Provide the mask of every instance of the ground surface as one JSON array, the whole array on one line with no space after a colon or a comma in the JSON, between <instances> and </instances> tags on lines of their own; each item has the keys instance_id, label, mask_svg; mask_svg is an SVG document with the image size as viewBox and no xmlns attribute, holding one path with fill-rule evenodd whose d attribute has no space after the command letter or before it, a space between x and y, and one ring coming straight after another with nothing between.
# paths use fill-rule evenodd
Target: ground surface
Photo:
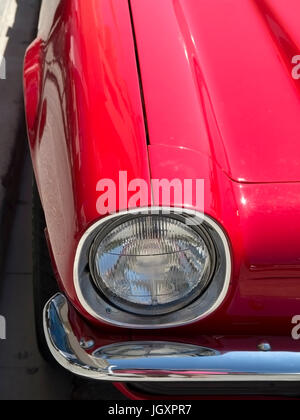
<instances>
[{"instance_id":1,"label":"ground surface","mask_svg":"<svg viewBox=\"0 0 300 420\"><path fill-rule=\"evenodd\" d=\"M31 173L29 158L27 158L25 167L22 176L21 188L12 231L11 239L8 245L8 256L4 275L1 282L0 293L0 314L6 318L7 326L7 339L0 342L0 399L67 399L71 398L72 378L60 370L53 369L46 364L40 356L37 348L35 336L33 310L31 273L32 269L31 246Z\"/></svg>"},{"instance_id":2,"label":"ground surface","mask_svg":"<svg viewBox=\"0 0 300 420\"><path fill-rule=\"evenodd\" d=\"M31 200L32 171L30 159L27 152L25 163L21 178L21 183L15 216L10 239L6 245L8 248L5 272L1 279L0 286L0 314L6 318L7 326L7 339L0 342L0 400L91 400L99 400L122 399L121 395L116 391L112 385L85 381L74 378L60 368L51 367L43 361L38 351L35 337L32 289Z\"/></svg>"},{"instance_id":3,"label":"ground surface","mask_svg":"<svg viewBox=\"0 0 300 420\"><path fill-rule=\"evenodd\" d=\"M0 0L0 315L6 318L7 340L0 340L0 400L83 400L92 399L99 400L118 399L122 398L112 385L88 382L74 378L63 370L47 365L39 354L35 337L32 290L31 201L32 170L28 150L26 153L26 132L24 124L24 117L22 86L22 67L25 50L35 36L38 18L40 0ZM6 63L6 73L4 78L1 66L4 55Z\"/></svg>"},{"instance_id":4,"label":"ground surface","mask_svg":"<svg viewBox=\"0 0 300 420\"><path fill-rule=\"evenodd\" d=\"M11 218L16 199L15 193L19 176L18 171L23 160L25 142L23 134L25 130L22 85L22 74L25 51L36 35L40 4L40 0L0 0L0 239L0 263L1 269L5 258L6 244L12 219Z\"/></svg>"}]
</instances>

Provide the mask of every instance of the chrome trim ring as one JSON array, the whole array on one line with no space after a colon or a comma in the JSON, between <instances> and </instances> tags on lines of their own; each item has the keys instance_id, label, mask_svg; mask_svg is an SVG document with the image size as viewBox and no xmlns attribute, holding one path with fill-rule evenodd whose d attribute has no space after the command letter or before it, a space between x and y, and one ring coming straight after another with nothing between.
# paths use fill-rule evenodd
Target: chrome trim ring
<instances>
[{"instance_id":1,"label":"chrome trim ring","mask_svg":"<svg viewBox=\"0 0 300 420\"><path fill-rule=\"evenodd\" d=\"M44 312L44 329L49 348L56 361L63 367L74 374L84 377L97 380L119 382L221 382L264 381L278 381L282 382L291 381L300 382L300 352L276 351L224 351L220 352L213 349L180 343L168 342L129 342L114 344L97 349L91 354L80 346L80 342L75 335L69 320L69 306L67 300L62 294L58 294L47 303Z\"/></svg>"},{"instance_id":2,"label":"chrome trim ring","mask_svg":"<svg viewBox=\"0 0 300 420\"><path fill-rule=\"evenodd\" d=\"M231 255L228 241L222 229L214 220L207 216L192 210L176 208L153 207L151 208L141 208L118 213L104 218L97 222L87 230L80 240L76 253L74 264L74 276L75 288L78 299L84 309L94 318L107 324L125 328L144 329L156 329L176 327L190 324L205 318L214 312L223 302L228 292L231 278ZM217 255L217 263L214 275L209 285L203 294L196 300L187 306L174 312L155 316L144 316L127 312L111 303L95 289L94 283L88 266L90 251L91 247L100 230L104 225L124 216L142 214L146 214L150 212L156 214L162 213L170 216L170 214L184 216L203 226L208 232L214 244Z\"/></svg>"}]
</instances>

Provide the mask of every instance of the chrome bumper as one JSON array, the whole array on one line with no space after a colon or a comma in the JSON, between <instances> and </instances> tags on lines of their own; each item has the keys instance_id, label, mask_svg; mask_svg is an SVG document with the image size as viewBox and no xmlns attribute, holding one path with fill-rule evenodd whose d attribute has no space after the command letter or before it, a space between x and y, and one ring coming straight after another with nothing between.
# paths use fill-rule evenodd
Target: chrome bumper
<instances>
[{"instance_id":1,"label":"chrome bumper","mask_svg":"<svg viewBox=\"0 0 300 420\"><path fill-rule=\"evenodd\" d=\"M179 382L190 381L199 382L272 381L300 381L300 352L283 352L241 351L219 352L213 349L196 346L170 342L128 342L106 346L99 349L90 354L83 349L72 330L69 320L69 306L67 300L62 294L58 294L47 303L44 312L44 325L46 338L51 352L53 356L61 366L74 374L92 379L119 382L142 382L146 381L169 382Z\"/></svg>"}]
</instances>

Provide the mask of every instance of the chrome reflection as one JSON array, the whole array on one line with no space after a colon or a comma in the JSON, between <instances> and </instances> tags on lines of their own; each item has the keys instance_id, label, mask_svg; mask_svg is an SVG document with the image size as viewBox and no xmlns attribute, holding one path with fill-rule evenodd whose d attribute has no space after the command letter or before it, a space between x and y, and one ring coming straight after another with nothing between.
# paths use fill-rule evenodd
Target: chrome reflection
<instances>
[{"instance_id":1,"label":"chrome reflection","mask_svg":"<svg viewBox=\"0 0 300 420\"><path fill-rule=\"evenodd\" d=\"M44 325L46 338L52 355L60 365L74 374L92 379L119 382L134 382L157 381L162 382L185 381L203 382L264 381L300 381L300 352L252 351L239 351L219 352L212 349L180 343L164 342L129 342L111 345L103 347L90 354L83 349L73 331L69 319L69 305L63 294L58 294L49 301L44 310Z\"/></svg>"},{"instance_id":2,"label":"chrome reflection","mask_svg":"<svg viewBox=\"0 0 300 420\"><path fill-rule=\"evenodd\" d=\"M127 359L144 358L168 357L169 358L201 357L216 356L220 354L219 352L202 347L190 345L167 342L144 342L140 343L132 342L127 342L129 343L116 344L104 347L94 352L92 356L99 358L103 358L106 360L117 358Z\"/></svg>"}]
</instances>

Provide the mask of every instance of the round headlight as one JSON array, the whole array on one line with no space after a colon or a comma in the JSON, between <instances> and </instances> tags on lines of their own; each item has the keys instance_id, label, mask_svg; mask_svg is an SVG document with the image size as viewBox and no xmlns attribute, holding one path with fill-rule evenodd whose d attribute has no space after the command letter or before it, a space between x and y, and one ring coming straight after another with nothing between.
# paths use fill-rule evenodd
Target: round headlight
<instances>
[{"instance_id":1,"label":"round headlight","mask_svg":"<svg viewBox=\"0 0 300 420\"><path fill-rule=\"evenodd\" d=\"M214 268L214 248L209 236L201 226L189 226L179 217L166 216L161 215L146 215L130 216L120 221L110 224L98 234L92 246L90 254L90 267L95 284L100 291L110 302L128 312L144 315L156 315L169 313L184 307L200 296L207 287L211 279Z\"/></svg>"}]
</instances>

